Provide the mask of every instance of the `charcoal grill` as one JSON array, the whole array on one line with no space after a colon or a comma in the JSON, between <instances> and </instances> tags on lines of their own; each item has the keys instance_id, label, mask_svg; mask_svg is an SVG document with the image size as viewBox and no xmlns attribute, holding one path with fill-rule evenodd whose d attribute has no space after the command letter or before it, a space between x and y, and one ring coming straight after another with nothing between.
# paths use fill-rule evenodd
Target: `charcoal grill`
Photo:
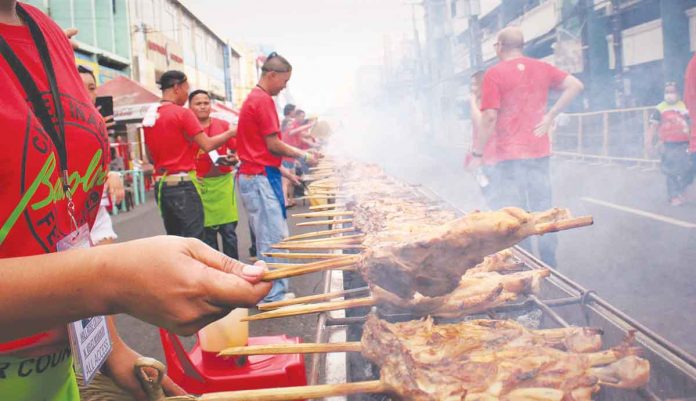
<instances>
[{"instance_id":1,"label":"charcoal grill","mask_svg":"<svg viewBox=\"0 0 696 401\"><path fill-rule=\"evenodd\" d=\"M525 269L550 269L551 275L544 280L539 296L529 296L525 301L502 307L469 318L513 318L532 328L548 328L574 326L596 327L603 330L603 341L606 346L612 346L621 342L630 331L635 334L636 344L643 349L642 357L650 361L651 367L650 381L647 386L638 390L612 389L604 386L592 399L599 401L696 401L696 358L610 304L596 293L581 286L555 269L548 266L520 247L514 247L514 254L523 264ZM357 308L338 312L324 312L319 315L315 342L327 342L330 333L340 332L344 341L360 341L362 334L362 325L370 308ZM355 382L378 379L379 369L356 352L339 355L345 367L345 381ZM355 289L367 285L357 272L347 271L339 272L324 272L324 292L346 289ZM462 214L463 212L423 186L412 186L415 197L425 198L430 202ZM327 366L325 354L314 354L310 369L309 384L317 384L323 368ZM376 309L381 318L391 321L402 321L417 318L409 314ZM381 401L391 399L386 394L358 394L347 397L348 401ZM342 288L336 288L336 279L342 282Z\"/></svg>"}]
</instances>

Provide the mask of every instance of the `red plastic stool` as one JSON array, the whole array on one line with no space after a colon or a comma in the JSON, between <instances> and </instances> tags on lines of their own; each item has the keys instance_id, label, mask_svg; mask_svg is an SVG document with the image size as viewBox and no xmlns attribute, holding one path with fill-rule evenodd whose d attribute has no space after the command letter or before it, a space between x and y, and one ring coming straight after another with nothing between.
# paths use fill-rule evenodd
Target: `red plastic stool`
<instances>
[{"instance_id":1,"label":"red plastic stool","mask_svg":"<svg viewBox=\"0 0 696 401\"><path fill-rule=\"evenodd\" d=\"M198 340L191 350L187 352L176 335L160 328L161 341L168 366L167 370L169 377L186 391L193 394L201 394L213 392L283 387L307 385L304 357L298 354L248 356L244 363L240 366L234 358L225 359L216 357L216 353L203 351ZM296 344L302 342L299 337L282 336L248 337L248 345L281 344Z\"/></svg>"}]
</instances>

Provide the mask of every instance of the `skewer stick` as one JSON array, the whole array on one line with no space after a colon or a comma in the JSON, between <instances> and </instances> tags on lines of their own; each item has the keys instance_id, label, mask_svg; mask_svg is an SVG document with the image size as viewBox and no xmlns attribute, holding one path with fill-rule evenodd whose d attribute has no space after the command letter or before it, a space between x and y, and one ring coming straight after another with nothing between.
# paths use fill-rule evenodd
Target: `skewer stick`
<instances>
[{"instance_id":1,"label":"skewer stick","mask_svg":"<svg viewBox=\"0 0 696 401\"><path fill-rule=\"evenodd\" d=\"M276 388L263 389L257 390L243 390L239 391L214 393L202 395L196 401L285 401L307 399L319 399L361 393L383 393L389 391L388 387L379 380L361 382L307 386Z\"/></svg>"},{"instance_id":2,"label":"skewer stick","mask_svg":"<svg viewBox=\"0 0 696 401\"><path fill-rule=\"evenodd\" d=\"M325 200L334 199L335 197L336 196L322 195L304 195L306 196L296 197L293 199L298 200L313 200L311 199L320 200Z\"/></svg>"},{"instance_id":3,"label":"skewer stick","mask_svg":"<svg viewBox=\"0 0 696 401\"><path fill-rule=\"evenodd\" d=\"M308 226L327 225L342 224L353 223L353 219L335 219L331 220L321 220L305 222L297 223L296 226Z\"/></svg>"},{"instance_id":4,"label":"skewer stick","mask_svg":"<svg viewBox=\"0 0 696 401\"><path fill-rule=\"evenodd\" d=\"M267 311L277 309L286 306L310 303L321 301L325 301L341 297L352 294L365 293L370 292L368 287L338 291L295 298L293 299L260 304L256 307L261 311Z\"/></svg>"},{"instance_id":5,"label":"skewer stick","mask_svg":"<svg viewBox=\"0 0 696 401\"><path fill-rule=\"evenodd\" d=\"M341 236L322 238L307 239L287 242L283 240L283 243L294 244L313 244L336 243L360 243L365 238L365 234L359 233L357 234L353 234Z\"/></svg>"},{"instance_id":6,"label":"skewer stick","mask_svg":"<svg viewBox=\"0 0 696 401\"><path fill-rule=\"evenodd\" d=\"M330 270L345 267L352 266L358 262L361 257L357 255L352 255L348 256L343 256L343 258L337 259L323 260L307 264L301 267L295 268L289 268L266 272L261 280L265 281L271 281L277 279L292 277L319 271Z\"/></svg>"},{"instance_id":7,"label":"skewer stick","mask_svg":"<svg viewBox=\"0 0 696 401\"><path fill-rule=\"evenodd\" d=\"M335 209L339 207L343 207L346 205L344 204L338 204L335 203L331 204L327 204L321 205L309 206L308 210L315 211L321 211L329 209Z\"/></svg>"},{"instance_id":8,"label":"skewer stick","mask_svg":"<svg viewBox=\"0 0 696 401\"><path fill-rule=\"evenodd\" d=\"M358 243L357 244L345 243L329 243L323 244L319 243L313 244L302 244L284 243L272 245L272 247L276 249L297 250L342 250L361 249L365 249L366 247Z\"/></svg>"},{"instance_id":9,"label":"skewer stick","mask_svg":"<svg viewBox=\"0 0 696 401\"><path fill-rule=\"evenodd\" d=\"M328 253L298 253L276 252L265 252L261 255L268 257L278 258L283 259L335 259L340 258L346 256L342 254Z\"/></svg>"},{"instance_id":10,"label":"skewer stick","mask_svg":"<svg viewBox=\"0 0 696 401\"><path fill-rule=\"evenodd\" d=\"M307 305L294 305L283 308L273 310L242 318L241 321L252 321L286 317L329 311L371 306L376 305L377 301L371 296L340 301L327 302Z\"/></svg>"},{"instance_id":11,"label":"skewer stick","mask_svg":"<svg viewBox=\"0 0 696 401\"><path fill-rule=\"evenodd\" d=\"M322 211L318 212L314 212L302 213L293 214L292 217L308 218L317 217L326 217L349 216L353 216L355 212L351 211Z\"/></svg>"},{"instance_id":12,"label":"skewer stick","mask_svg":"<svg viewBox=\"0 0 696 401\"><path fill-rule=\"evenodd\" d=\"M562 220L554 222L538 224L535 228L536 228L537 234L541 234L554 232L588 226L593 224L593 216L583 216L580 217Z\"/></svg>"},{"instance_id":13,"label":"skewer stick","mask_svg":"<svg viewBox=\"0 0 696 401\"><path fill-rule=\"evenodd\" d=\"M362 347L360 342L347 342L343 343L311 343L289 344L276 344L254 345L235 347L224 349L217 354L218 357L223 356L241 356L264 355L293 354L323 353L342 352L360 352Z\"/></svg>"},{"instance_id":14,"label":"skewer stick","mask_svg":"<svg viewBox=\"0 0 696 401\"><path fill-rule=\"evenodd\" d=\"M303 266L306 264L294 263L284 263L266 262L266 265L271 268L278 269L296 268L299 267Z\"/></svg>"},{"instance_id":15,"label":"skewer stick","mask_svg":"<svg viewBox=\"0 0 696 401\"><path fill-rule=\"evenodd\" d=\"M354 228L342 228L338 229L324 230L319 231L301 234L290 236L283 239L283 242L293 241L298 240L323 236L328 235L341 234L356 231Z\"/></svg>"}]
</instances>

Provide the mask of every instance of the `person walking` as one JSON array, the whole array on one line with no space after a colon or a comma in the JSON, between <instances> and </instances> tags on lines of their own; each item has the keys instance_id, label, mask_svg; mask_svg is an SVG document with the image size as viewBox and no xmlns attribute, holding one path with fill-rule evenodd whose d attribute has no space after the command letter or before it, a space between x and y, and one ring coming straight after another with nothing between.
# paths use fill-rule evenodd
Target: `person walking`
<instances>
[{"instance_id":1,"label":"person walking","mask_svg":"<svg viewBox=\"0 0 696 401\"><path fill-rule=\"evenodd\" d=\"M314 151L302 151L283 142L278 116L273 98L284 89L291 76L293 66L284 58L273 51L267 58L262 67L262 73L258 83L245 100L240 111L238 131L238 156L241 162L238 177L238 188L242 202L247 212L250 225L255 235L258 258L268 262L276 260L262 255L272 250L272 245L280 241L288 235L285 202L281 180L281 176L288 178L296 184L300 184L293 173L280 166L282 157L302 158L310 164L315 164L321 155ZM263 301L270 302L285 298L288 291L288 279L275 280L270 292Z\"/></svg>"},{"instance_id":2,"label":"person walking","mask_svg":"<svg viewBox=\"0 0 696 401\"><path fill-rule=\"evenodd\" d=\"M162 99L160 103L150 108L143 120L145 142L154 167L156 178L156 196L167 234L201 239L205 241L204 214L201 200L193 181L196 177L196 156L199 148L206 152L212 151L225 143L236 134L236 129L231 129L212 137L207 136L198 119L190 109L183 107L188 99L189 86L186 75L181 71L171 70L162 74L159 84L162 91Z\"/></svg>"},{"instance_id":3,"label":"person walking","mask_svg":"<svg viewBox=\"0 0 696 401\"><path fill-rule=\"evenodd\" d=\"M689 158L689 142L690 136L688 111L685 104L680 98L676 82L666 82L664 92L664 100L657 105L650 118L650 124L645 137L645 149L648 154L659 153L661 160L661 170L666 177L667 199L671 206L681 206L685 201L685 191L690 182L690 176L691 164Z\"/></svg>"},{"instance_id":4,"label":"person walking","mask_svg":"<svg viewBox=\"0 0 696 401\"><path fill-rule=\"evenodd\" d=\"M198 151L196 171L198 179L194 181L199 190L204 211L205 242L214 249L218 249L218 234L222 239L222 253L238 260L238 244L236 230L238 219L233 171L233 167L237 162L236 153L236 138L232 137L228 141L213 152ZM208 137L212 137L229 130L229 123L223 120L211 117L211 99L209 93L203 90L194 90L189 96L189 106L196 116Z\"/></svg>"},{"instance_id":5,"label":"person walking","mask_svg":"<svg viewBox=\"0 0 696 401\"><path fill-rule=\"evenodd\" d=\"M527 57L523 54L524 40L520 27L507 27L499 33L495 47L500 62L488 69L483 78L481 100L481 127L478 142L472 151L472 168L480 167L486 146L493 137L495 141L495 164L489 167L490 194L489 207L496 209L508 206L515 206L531 211L545 210L552 206L552 194L550 174L550 142L548 134L556 116L583 90L583 84L576 78L547 63ZM545 235L538 240L539 257L549 265L556 265L555 253L557 242L555 235ZM549 90L561 90L560 98L547 110ZM531 243L527 241L522 244L531 251Z\"/></svg>"}]
</instances>

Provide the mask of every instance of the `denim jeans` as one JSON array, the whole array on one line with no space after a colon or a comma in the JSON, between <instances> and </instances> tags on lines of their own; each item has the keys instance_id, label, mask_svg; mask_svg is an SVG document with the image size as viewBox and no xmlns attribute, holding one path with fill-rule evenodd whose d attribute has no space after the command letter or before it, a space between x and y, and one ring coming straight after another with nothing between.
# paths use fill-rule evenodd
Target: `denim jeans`
<instances>
[{"instance_id":1,"label":"denim jeans","mask_svg":"<svg viewBox=\"0 0 696 401\"><path fill-rule=\"evenodd\" d=\"M277 258L266 257L261 253L275 251L271 245L279 242L288 236L288 227L279 202L266 176L262 175L249 175L239 174L237 188L248 217L249 223L256 237L256 248L258 258L267 262L279 262ZM263 302L273 302L283 298L288 289L288 279L274 280L271 290Z\"/></svg>"},{"instance_id":2,"label":"denim jeans","mask_svg":"<svg viewBox=\"0 0 696 401\"><path fill-rule=\"evenodd\" d=\"M512 206L521 208L527 211L543 211L552 208L552 194L550 174L550 161L548 157L541 158L503 161L487 168L490 182L489 195L486 197L490 208L495 209ZM546 234L538 238L539 258L552 267L556 266L555 254L558 240L556 234ZM528 238L519 245L532 252L532 239Z\"/></svg>"},{"instance_id":3,"label":"denim jeans","mask_svg":"<svg viewBox=\"0 0 696 401\"><path fill-rule=\"evenodd\" d=\"M222 239L222 252L226 255L234 259L239 259L238 250L238 244L236 232L237 222L230 222L232 223L223 224L216 226L205 227L205 242L214 249L218 250L218 233Z\"/></svg>"},{"instance_id":4,"label":"denim jeans","mask_svg":"<svg viewBox=\"0 0 696 401\"><path fill-rule=\"evenodd\" d=\"M165 228L167 235L172 235L197 238L201 240L205 240L204 229L204 215L202 203L199 195L193 183L187 181L172 185L159 181L156 186L157 196Z\"/></svg>"}]
</instances>

